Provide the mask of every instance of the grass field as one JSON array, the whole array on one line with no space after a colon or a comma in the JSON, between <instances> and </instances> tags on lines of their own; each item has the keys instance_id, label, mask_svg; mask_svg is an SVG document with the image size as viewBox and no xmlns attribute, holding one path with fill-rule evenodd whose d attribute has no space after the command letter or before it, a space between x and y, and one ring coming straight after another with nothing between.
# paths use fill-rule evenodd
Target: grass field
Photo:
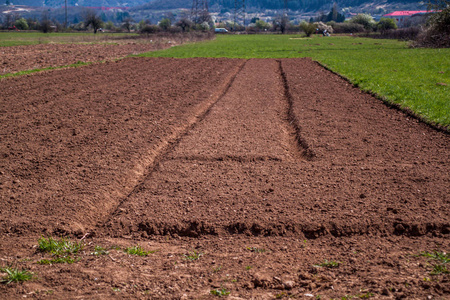
<instances>
[{"instance_id":1,"label":"grass field","mask_svg":"<svg viewBox=\"0 0 450 300\"><path fill-rule=\"evenodd\" d=\"M445 126L450 126L450 49L417 49L409 48L407 43L394 40L379 40L363 38L343 37L327 37L317 36L310 38L305 38L295 35L226 35L217 36L216 40L175 47L166 50L148 53L142 56L176 57L180 58L195 57L265 58L285 58L310 57L347 78L361 89L375 93L389 102L398 104L404 108L408 108L429 122Z\"/></svg>"},{"instance_id":2,"label":"grass field","mask_svg":"<svg viewBox=\"0 0 450 300\"><path fill-rule=\"evenodd\" d=\"M132 35L134 34L122 33L113 34L101 33L96 34L90 33L47 33L47 34L39 32L20 32L13 31L9 32L0 32L0 47L16 46L25 45L43 44L50 43L86 43L99 42L107 40L113 37L123 36L128 35Z\"/></svg>"}]
</instances>

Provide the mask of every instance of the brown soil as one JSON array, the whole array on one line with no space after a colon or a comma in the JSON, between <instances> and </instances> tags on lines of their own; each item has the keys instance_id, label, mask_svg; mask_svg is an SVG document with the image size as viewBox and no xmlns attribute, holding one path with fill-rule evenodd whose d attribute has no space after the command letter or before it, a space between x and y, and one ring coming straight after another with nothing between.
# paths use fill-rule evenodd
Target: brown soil
<instances>
[{"instance_id":1,"label":"brown soil","mask_svg":"<svg viewBox=\"0 0 450 300\"><path fill-rule=\"evenodd\" d=\"M328 299L346 296L403 299L446 299L450 294L449 274L430 275L432 261L417 255L424 251L448 251L450 247L450 136L434 130L360 91L311 61L304 59L267 60L191 59L126 59L121 61L69 70L62 70L1 81L0 208L0 266L11 265L29 269L38 276L33 280L22 284L0 285L0 293L3 297L199 299L215 298L210 291L223 288L230 292L230 299L315 298ZM86 246L75 264L38 265L36 261L50 256L36 251L37 241L41 234L82 239ZM125 254L121 249L139 244L147 250L159 250L146 257ZM91 254L97 244L111 249L109 255L97 256ZM338 268L316 266L326 260L339 262ZM185 256L195 251L203 256L191 262Z\"/></svg>"},{"instance_id":2,"label":"brown soil","mask_svg":"<svg viewBox=\"0 0 450 300\"><path fill-rule=\"evenodd\" d=\"M0 75L35 69L64 66L74 64L80 62L96 62L113 60L131 55L168 48L186 42L188 37L184 38L180 36L168 37L160 37L156 36L145 39L119 40L112 40L108 43L90 44L45 44L25 46L5 47L0 47Z\"/></svg>"}]
</instances>

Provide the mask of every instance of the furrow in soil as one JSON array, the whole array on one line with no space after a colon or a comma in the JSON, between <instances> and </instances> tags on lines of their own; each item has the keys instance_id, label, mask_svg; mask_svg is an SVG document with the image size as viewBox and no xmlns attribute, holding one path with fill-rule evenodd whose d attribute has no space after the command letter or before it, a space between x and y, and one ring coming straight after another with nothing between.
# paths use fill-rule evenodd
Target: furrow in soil
<instances>
[{"instance_id":1,"label":"furrow in soil","mask_svg":"<svg viewBox=\"0 0 450 300\"><path fill-rule=\"evenodd\" d=\"M301 154L301 156L311 161L315 156L314 152L309 146L306 140L302 136L301 131L301 127L297 118L293 110L293 97L290 90L289 85L286 78L286 74L283 69L281 61L278 61L280 75L284 89L284 96L287 103L286 113L288 122L291 129L293 133L294 142L298 150Z\"/></svg>"},{"instance_id":2,"label":"furrow in soil","mask_svg":"<svg viewBox=\"0 0 450 300\"><path fill-rule=\"evenodd\" d=\"M187 59L181 60L156 58L152 59L129 58L124 60L69 70L61 70L1 80L0 84L1 96L0 134L1 138L0 151L1 187L0 228L4 234L20 234L24 232L71 233L83 234L114 210L123 198L140 182L155 159L172 142L209 107L210 103L219 97L244 61L238 60Z\"/></svg>"},{"instance_id":3,"label":"furrow in soil","mask_svg":"<svg viewBox=\"0 0 450 300\"><path fill-rule=\"evenodd\" d=\"M350 86L346 82L307 59L289 60L250 60L239 74L225 96L213 107L208 115L179 142L121 207L106 226L106 231L115 236L132 234L144 236L174 234L184 236L239 234L262 235L292 235L308 238L316 238L323 235L346 236L371 234L421 236L428 234L446 234L450 231L448 203L449 187L449 137L409 119L403 113L387 108L378 100ZM306 159L300 159L292 149L292 140Z\"/></svg>"},{"instance_id":4,"label":"furrow in soil","mask_svg":"<svg viewBox=\"0 0 450 300\"><path fill-rule=\"evenodd\" d=\"M149 226L156 229L144 229L148 233L163 233L167 230L179 234L197 234L196 230L188 229L195 224L209 224L205 230L211 233L226 230L237 222L244 221L242 210L246 210L245 215L249 214L248 218L254 221L260 217L260 212L266 210L267 200L264 195L272 193L272 183L264 178L271 168L279 169L280 165L293 163L298 160L298 151L293 142L292 129L287 125L286 102L278 63L274 60L250 60L238 75L227 93L211 110L205 119L191 130L162 161L135 193L128 198L108 225L116 234L130 231L138 231Z\"/></svg>"},{"instance_id":5,"label":"furrow in soil","mask_svg":"<svg viewBox=\"0 0 450 300\"><path fill-rule=\"evenodd\" d=\"M136 179L136 184L129 192L119 203L116 208L105 217L102 221L97 224L97 227L100 227L110 220L111 216L117 214L117 210L122 206L124 202L129 201L129 198L136 193L145 180L149 177L161 160L179 143L181 139L191 131L197 123L201 122L208 114L213 106L225 95L235 80L240 71L244 68L246 62L244 61L237 67L235 73L231 74L224 82L227 83L209 99L200 104L192 116L189 117L186 122L179 127L174 129L173 134L167 137L148 153L142 171L138 173L140 178Z\"/></svg>"}]
</instances>

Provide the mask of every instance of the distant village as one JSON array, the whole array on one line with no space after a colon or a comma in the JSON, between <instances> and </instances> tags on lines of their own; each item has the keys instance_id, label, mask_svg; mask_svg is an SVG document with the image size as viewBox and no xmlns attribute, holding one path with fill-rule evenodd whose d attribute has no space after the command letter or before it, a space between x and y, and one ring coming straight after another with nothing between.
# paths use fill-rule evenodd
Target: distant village
<instances>
[{"instance_id":1,"label":"distant village","mask_svg":"<svg viewBox=\"0 0 450 300\"><path fill-rule=\"evenodd\" d=\"M162 11L162 10L155 11L133 7L68 7L67 9L63 6L58 8L38 7L15 5L7 1L4 5L0 6L0 23L1 29L17 29L16 22L20 19L26 19L29 30L37 29L37 25L43 17L51 21L53 30L70 27L75 30L83 30L83 15L86 10L94 10L103 23L102 31L139 31L143 25L158 25L163 20L169 20L171 25L187 19L197 24L196 20L192 20L192 12L187 9L182 9ZM284 10L271 10L240 12L236 16L236 11L208 11L208 20L207 18L208 28L215 27L222 27L240 31L246 30L259 29L267 30L273 28L283 18L287 25L294 29L303 22L321 22L325 23L330 22L345 23L362 13L357 10L348 8L342 9L335 6L329 11L307 12ZM433 12L425 10L412 10L386 11L386 8L380 8L373 13L365 13L366 16L370 16L374 22L378 22L382 19L392 19L395 23L397 28L401 28L417 26L425 23L426 16Z\"/></svg>"}]
</instances>

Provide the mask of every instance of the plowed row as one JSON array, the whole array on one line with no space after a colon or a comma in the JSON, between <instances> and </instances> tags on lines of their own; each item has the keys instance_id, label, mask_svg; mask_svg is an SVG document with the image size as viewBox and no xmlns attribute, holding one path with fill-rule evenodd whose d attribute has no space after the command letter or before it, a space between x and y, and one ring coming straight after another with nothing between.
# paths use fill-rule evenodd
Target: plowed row
<instances>
[{"instance_id":1,"label":"plowed row","mask_svg":"<svg viewBox=\"0 0 450 300\"><path fill-rule=\"evenodd\" d=\"M0 286L0 292L11 297L26 295L39 297L50 289L55 297L197 299L211 298L210 290L224 288L236 299L310 298L320 296L324 299L368 295L379 298L447 297L450 293L449 274L430 275L431 262L417 255L424 251L447 251L450 247L450 138L369 96L307 59L259 60L200 59L135 59L68 70L62 70L1 81L0 173L0 260L28 268L40 275L38 280L16 286ZM83 239L87 245L80 262L70 265L41 266L34 263L43 255L32 248L41 234L64 234ZM149 250L159 250L148 257L135 257L113 249L109 255L97 257L90 254L94 244L107 247L140 245ZM198 261L185 260L186 254L194 252L203 254ZM325 260L338 262L338 268L316 266Z\"/></svg>"}]
</instances>

